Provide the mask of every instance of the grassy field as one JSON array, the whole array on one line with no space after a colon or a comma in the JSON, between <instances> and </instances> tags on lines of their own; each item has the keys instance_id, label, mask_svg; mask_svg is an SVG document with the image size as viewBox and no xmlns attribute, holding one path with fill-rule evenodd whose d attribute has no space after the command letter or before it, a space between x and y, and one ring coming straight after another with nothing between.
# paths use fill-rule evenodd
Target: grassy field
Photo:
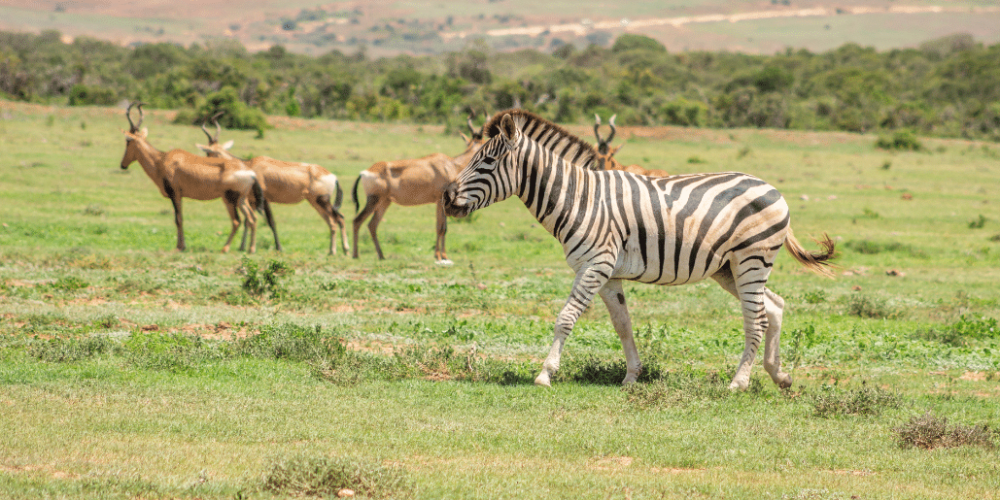
<instances>
[{"instance_id":1,"label":"grassy field","mask_svg":"<svg viewBox=\"0 0 1000 500\"><path fill-rule=\"evenodd\" d=\"M1000 145L924 138L922 152L876 150L873 136L747 130L619 129L622 162L683 172L737 170L757 175L779 187L789 202L798 239L830 233L842 251L835 281L809 275L782 252L770 283L786 300L783 361L797 382L780 392L757 366L749 392L732 394L726 388L743 346L738 304L712 282L671 289L628 284L626 290L646 373L637 386L621 389L625 361L603 305L590 308L568 341L562 368L550 391L531 386L573 279L556 241L539 227L518 200L509 200L448 227L449 268L433 264L433 206L390 209L379 233L387 259L379 263L366 233L360 238L361 259L326 255L326 226L308 205L274 207L285 253L275 254L268 229L260 231L257 255L221 254L227 223L222 202L184 202L188 252L176 253L172 210L137 164L121 171L123 109L53 108L0 101L0 492L10 498L255 498L330 497L346 486L369 498L727 498L850 499L999 498L1000 332L996 322L1000 298ZM321 163L339 176L347 191L360 170L379 160L461 152L462 139L441 134L441 128L282 119L260 140L245 132L224 132L221 140L235 139L234 152ZM193 149L205 137L198 128L170 125L170 112L146 114L150 142L161 149Z\"/></svg>"}]
</instances>

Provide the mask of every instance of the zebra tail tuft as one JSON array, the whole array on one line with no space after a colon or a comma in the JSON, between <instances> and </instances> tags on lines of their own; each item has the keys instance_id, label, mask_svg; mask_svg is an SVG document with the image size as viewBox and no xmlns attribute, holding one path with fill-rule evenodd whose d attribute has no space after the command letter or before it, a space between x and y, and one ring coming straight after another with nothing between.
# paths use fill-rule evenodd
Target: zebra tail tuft
<instances>
[{"instance_id":1,"label":"zebra tail tuft","mask_svg":"<svg viewBox=\"0 0 1000 500\"><path fill-rule=\"evenodd\" d=\"M824 250L820 253L813 253L805 250L789 229L789 231L786 237L785 246L789 253L799 262L812 272L826 277L833 278L834 274L831 269L832 265L829 261L834 259L838 256L835 251L835 243L825 232L822 240L815 240Z\"/></svg>"}]
</instances>

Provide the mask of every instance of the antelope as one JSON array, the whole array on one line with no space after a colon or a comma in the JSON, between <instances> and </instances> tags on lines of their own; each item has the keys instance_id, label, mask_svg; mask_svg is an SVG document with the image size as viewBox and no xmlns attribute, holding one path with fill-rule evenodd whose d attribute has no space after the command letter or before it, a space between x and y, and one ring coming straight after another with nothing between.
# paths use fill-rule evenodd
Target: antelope
<instances>
[{"instance_id":1,"label":"antelope","mask_svg":"<svg viewBox=\"0 0 1000 500\"><path fill-rule=\"evenodd\" d=\"M461 135L466 142L465 152L453 158L441 153L437 153L417 159L378 162L362 172L353 185L352 196L357 212L360 207L358 196L358 184L363 185L366 196L366 205L353 220L353 258L358 258L358 235L361 225L371 215L368 226L379 260L385 260L377 235L377 228L389 206L394 202L403 206L414 206L436 203L436 223L435 262L440 265L452 265L452 261L447 258L445 247L445 237L447 230L447 219L442 202L442 196L446 187L453 181L460 170L484 143L482 130L476 130L472 123L474 112L466 118L471 136Z\"/></svg>"},{"instance_id":2,"label":"antelope","mask_svg":"<svg viewBox=\"0 0 1000 500\"><path fill-rule=\"evenodd\" d=\"M182 202L184 197L199 200L211 200L222 197L231 218L231 231L222 251L228 252L233 238L241 224L237 209L244 214L251 230L250 253L255 251L256 216L246 200L252 190L261 200L262 186L255 173L240 161L201 157L180 149L175 149L165 153L158 150L147 142L148 128L139 129L143 122L142 102L132 102L125 113L131 127L128 132L122 131L126 138L126 148L120 166L125 171L134 162L138 161L163 196L170 199L174 208L177 231L177 250L184 251L186 247L183 231ZM130 113L133 107L137 107L139 112L139 124L133 123Z\"/></svg>"},{"instance_id":3,"label":"antelope","mask_svg":"<svg viewBox=\"0 0 1000 500\"><path fill-rule=\"evenodd\" d=\"M337 176L321 166L314 164L281 161L264 156L257 156L248 161L250 169L264 180L263 206L265 215L274 236L276 251L282 251L269 203L297 204L306 199L326 223L330 229L329 255L336 255L335 235L336 231L335 225L340 228L342 244L345 254L349 251L345 226L345 218L339 211L342 203L343 193ZM202 129L208 138L209 145L196 144L196 147L205 152L208 156L229 159L236 158L228 150L234 145L232 140L220 145L218 138L221 128L216 120L221 113L212 117L217 129L214 138L202 122Z\"/></svg>"},{"instance_id":4,"label":"antelope","mask_svg":"<svg viewBox=\"0 0 1000 500\"><path fill-rule=\"evenodd\" d=\"M598 142L595 170L619 170L637 174L655 177L668 177L670 174L663 170L658 169L648 170L636 164L625 166L612 157L625 145L623 144L611 149L609 143L613 140L616 130L614 122L616 115L612 116L609 121L611 132L607 139L602 139L599 132L599 128L601 121L599 115L595 114L594 135Z\"/></svg>"}]
</instances>

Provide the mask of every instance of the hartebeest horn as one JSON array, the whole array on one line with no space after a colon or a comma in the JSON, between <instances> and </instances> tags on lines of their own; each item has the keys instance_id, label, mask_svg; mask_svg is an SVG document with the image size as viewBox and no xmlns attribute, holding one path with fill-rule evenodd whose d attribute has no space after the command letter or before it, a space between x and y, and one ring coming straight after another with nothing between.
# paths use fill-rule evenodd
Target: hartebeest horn
<instances>
[{"instance_id":1,"label":"hartebeest horn","mask_svg":"<svg viewBox=\"0 0 1000 500\"><path fill-rule=\"evenodd\" d=\"M610 118L609 123L611 130L611 132L609 136L605 142L609 143L612 142L616 131L616 129L614 121L616 117L616 114L615 114Z\"/></svg>"},{"instance_id":2,"label":"hartebeest horn","mask_svg":"<svg viewBox=\"0 0 1000 500\"><path fill-rule=\"evenodd\" d=\"M595 114L595 118L594 133L595 137L599 144L603 143L607 141L602 140L599 133L599 127L601 124L601 120L598 114Z\"/></svg>"},{"instance_id":3,"label":"hartebeest horn","mask_svg":"<svg viewBox=\"0 0 1000 500\"><path fill-rule=\"evenodd\" d=\"M214 138L210 136L209 139L209 145L213 145L218 143L221 132L221 127L218 121L218 118L225 114L225 109L214 114L211 119L215 126L217 130Z\"/></svg>"},{"instance_id":4,"label":"hartebeest horn","mask_svg":"<svg viewBox=\"0 0 1000 500\"><path fill-rule=\"evenodd\" d=\"M129 122L130 126L130 133L134 133L138 131L142 123L143 118L142 107L145 103L138 101L131 102L126 111L126 116ZM134 124L130 114L133 107L138 107L140 115L138 124Z\"/></svg>"},{"instance_id":5,"label":"hartebeest horn","mask_svg":"<svg viewBox=\"0 0 1000 500\"><path fill-rule=\"evenodd\" d=\"M217 140L212 136L205 126L207 119L202 121L201 128L206 135L210 146L215 144Z\"/></svg>"}]
</instances>

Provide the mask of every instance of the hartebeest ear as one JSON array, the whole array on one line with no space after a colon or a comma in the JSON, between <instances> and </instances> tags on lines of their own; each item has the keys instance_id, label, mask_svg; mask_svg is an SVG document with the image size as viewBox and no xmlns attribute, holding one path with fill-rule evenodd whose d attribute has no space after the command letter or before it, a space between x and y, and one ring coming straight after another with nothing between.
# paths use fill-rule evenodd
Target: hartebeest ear
<instances>
[{"instance_id":1,"label":"hartebeest ear","mask_svg":"<svg viewBox=\"0 0 1000 500\"><path fill-rule=\"evenodd\" d=\"M146 139L146 138L148 134L148 128L144 127L134 135L141 139Z\"/></svg>"},{"instance_id":2,"label":"hartebeest ear","mask_svg":"<svg viewBox=\"0 0 1000 500\"><path fill-rule=\"evenodd\" d=\"M471 143L471 142L470 138L463 133L460 133L460 135L466 143L467 145Z\"/></svg>"},{"instance_id":3,"label":"hartebeest ear","mask_svg":"<svg viewBox=\"0 0 1000 500\"><path fill-rule=\"evenodd\" d=\"M611 150L608 156L609 158L613 156L619 151L623 148L624 144L622 144L616 147Z\"/></svg>"},{"instance_id":4,"label":"hartebeest ear","mask_svg":"<svg viewBox=\"0 0 1000 500\"><path fill-rule=\"evenodd\" d=\"M518 132L516 124L510 114L506 114L502 117L499 128L502 137L510 146L516 141L516 137Z\"/></svg>"},{"instance_id":5,"label":"hartebeest ear","mask_svg":"<svg viewBox=\"0 0 1000 500\"><path fill-rule=\"evenodd\" d=\"M197 149L198 149L208 154L214 153L213 147L195 143L195 145Z\"/></svg>"},{"instance_id":6,"label":"hartebeest ear","mask_svg":"<svg viewBox=\"0 0 1000 500\"><path fill-rule=\"evenodd\" d=\"M234 140L229 140L221 146L223 150L229 150L234 144Z\"/></svg>"}]
</instances>

